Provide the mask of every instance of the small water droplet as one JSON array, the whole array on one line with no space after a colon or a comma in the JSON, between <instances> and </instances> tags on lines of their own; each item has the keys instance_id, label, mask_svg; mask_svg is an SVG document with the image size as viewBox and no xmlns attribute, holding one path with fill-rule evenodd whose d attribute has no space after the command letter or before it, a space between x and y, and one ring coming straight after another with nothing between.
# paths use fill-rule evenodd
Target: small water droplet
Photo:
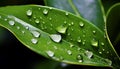
<instances>
[{"instance_id":1,"label":"small water droplet","mask_svg":"<svg viewBox=\"0 0 120 69\"><path fill-rule=\"evenodd\" d=\"M42 17L39 18L42 19Z\"/></svg>"},{"instance_id":2,"label":"small water droplet","mask_svg":"<svg viewBox=\"0 0 120 69\"><path fill-rule=\"evenodd\" d=\"M79 25L82 29L84 27L84 23L82 22L80 22Z\"/></svg>"},{"instance_id":3,"label":"small water droplet","mask_svg":"<svg viewBox=\"0 0 120 69\"><path fill-rule=\"evenodd\" d=\"M82 44L85 45L85 41L83 41Z\"/></svg>"},{"instance_id":4,"label":"small water droplet","mask_svg":"<svg viewBox=\"0 0 120 69\"><path fill-rule=\"evenodd\" d=\"M64 21L64 25L65 24L68 22Z\"/></svg>"},{"instance_id":5,"label":"small water droplet","mask_svg":"<svg viewBox=\"0 0 120 69\"><path fill-rule=\"evenodd\" d=\"M22 30L23 35L24 33L26 32Z\"/></svg>"},{"instance_id":6,"label":"small water droplet","mask_svg":"<svg viewBox=\"0 0 120 69\"><path fill-rule=\"evenodd\" d=\"M95 47L98 47L98 41L94 39L91 41L91 45Z\"/></svg>"},{"instance_id":7,"label":"small water droplet","mask_svg":"<svg viewBox=\"0 0 120 69\"><path fill-rule=\"evenodd\" d=\"M96 34L96 31L94 29L92 32L94 33L92 34Z\"/></svg>"},{"instance_id":8,"label":"small water droplet","mask_svg":"<svg viewBox=\"0 0 120 69\"><path fill-rule=\"evenodd\" d=\"M49 18L49 20L52 20L52 18Z\"/></svg>"},{"instance_id":9,"label":"small water droplet","mask_svg":"<svg viewBox=\"0 0 120 69\"><path fill-rule=\"evenodd\" d=\"M31 38L31 42L34 44L35 44L39 41L38 40L33 38L32 40Z\"/></svg>"},{"instance_id":10,"label":"small water droplet","mask_svg":"<svg viewBox=\"0 0 120 69\"><path fill-rule=\"evenodd\" d=\"M36 16L32 17L35 19L36 19Z\"/></svg>"},{"instance_id":11,"label":"small water droplet","mask_svg":"<svg viewBox=\"0 0 120 69\"><path fill-rule=\"evenodd\" d=\"M64 14L67 16L70 14L67 12Z\"/></svg>"},{"instance_id":12,"label":"small water droplet","mask_svg":"<svg viewBox=\"0 0 120 69\"><path fill-rule=\"evenodd\" d=\"M51 7L48 9L52 10L54 8Z\"/></svg>"},{"instance_id":13,"label":"small water droplet","mask_svg":"<svg viewBox=\"0 0 120 69\"><path fill-rule=\"evenodd\" d=\"M20 28L18 25L17 27L18 31Z\"/></svg>"},{"instance_id":14,"label":"small water droplet","mask_svg":"<svg viewBox=\"0 0 120 69\"><path fill-rule=\"evenodd\" d=\"M37 31L35 31L31 30L30 32L32 33L34 37L38 38L40 35L41 34Z\"/></svg>"},{"instance_id":15,"label":"small water droplet","mask_svg":"<svg viewBox=\"0 0 120 69\"><path fill-rule=\"evenodd\" d=\"M7 21L6 17L4 20Z\"/></svg>"},{"instance_id":16,"label":"small water droplet","mask_svg":"<svg viewBox=\"0 0 120 69\"><path fill-rule=\"evenodd\" d=\"M66 35L70 36L72 34L69 33Z\"/></svg>"},{"instance_id":17,"label":"small water droplet","mask_svg":"<svg viewBox=\"0 0 120 69\"><path fill-rule=\"evenodd\" d=\"M99 54L102 54L102 52L99 52Z\"/></svg>"},{"instance_id":18,"label":"small water droplet","mask_svg":"<svg viewBox=\"0 0 120 69\"><path fill-rule=\"evenodd\" d=\"M71 26L70 22L68 25Z\"/></svg>"},{"instance_id":19,"label":"small water droplet","mask_svg":"<svg viewBox=\"0 0 120 69\"><path fill-rule=\"evenodd\" d=\"M50 51L46 51L46 52L49 57L53 57L54 56L54 52L49 50Z\"/></svg>"},{"instance_id":20,"label":"small water droplet","mask_svg":"<svg viewBox=\"0 0 120 69\"><path fill-rule=\"evenodd\" d=\"M104 43L102 41L101 44L102 45L104 46Z\"/></svg>"},{"instance_id":21,"label":"small water droplet","mask_svg":"<svg viewBox=\"0 0 120 69\"><path fill-rule=\"evenodd\" d=\"M46 14L44 15L48 14L48 10L46 9L44 9L43 12L43 14Z\"/></svg>"},{"instance_id":22,"label":"small water droplet","mask_svg":"<svg viewBox=\"0 0 120 69\"><path fill-rule=\"evenodd\" d=\"M77 42L80 43L82 42L81 38L79 37L78 36Z\"/></svg>"},{"instance_id":23,"label":"small water droplet","mask_svg":"<svg viewBox=\"0 0 120 69\"><path fill-rule=\"evenodd\" d=\"M83 58L82 55L78 54L76 58L78 61L79 62L83 62Z\"/></svg>"},{"instance_id":24,"label":"small water droplet","mask_svg":"<svg viewBox=\"0 0 120 69\"><path fill-rule=\"evenodd\" d=\"M67 51L68 55L72 55L72 52L69 50Z\"/></svg>"},{"instance_id":25,"label":"small water droplet","mask_svg":"<svg viewBox=\"0 0 120 69\"><path fill-rule=\"evenodd\" d=\"M39 11L41 8L38 8Z\"/></svg>"},{"instance_id":26,"label":"small water droplet","mask_svg":"<svg viewBox=\"0 0 120 69\"><path fill-rule=\"evenodd\" d=\"M35 19L35 23L39 23L40 22L39 19Z\"/></svg>"},{"instance_id":27,"label":"small water droplet","mask_svg":"<svg viewBox=\"0 0 120 69\"><path fill-rule=\"evenodd\" d=\"M61 35L57 34L53 34L49 36L51 37L50 38L55 42L59 43L60 42L62 38Z\"/></svg>"},{"instance_id":28,"label":"small water droplet","mask_svg":"<svg viewBox=\"0 0 120 69\"><path fill-rule=\"evenodd\" d=\"M71 22L71 25L74 25L74 22Z\"/></svg>"},{"instance_id":29,"label":"small water droplet","mask_svg":"<svg viewBox=\"0 0 120 69\"><path fill-rule=\"evenodd\" d=\"M28 15L26 16L31 16L32 14L32 10L27 10L26 14Z\"/></svg>"},{"instance_id":30,"label":"small water droplet","mask_svg":"<svg viewBox=\"0 0 120 69\"><path fill-rule=\"evenodd\" d=\"M78 48L78 51L82 50L80 49L82 48Z\"/></svg>"},{"instance_id":31,"label":"small water droplet","mask_svg":"<svg viewBox=\"0 0 120 69\"><path fill-rule=\"evenodd\" d=\"M61 60L65 60L64 59L61 55L59 59Z\"/></svg>"},{"instance_id":32,"label":"small water droplet","mask_svg":"<svg viewBox=\"0 0 120 69\"><path fill-rule=\"evenodd\" d=\"M67 27L63 26L59 26L56 28L57 32L64 34L66 33Z\"/></svg>"},{"instance_id":33,"label":"small water droplet","mask_svg":"<svg viewBox=\"0 0 120 69\"><path fill-rule=\"evenodd\" d=\"M28 31L29 27L28 26L25 27Z\"/></svg>"},{"instance_id":34,"label":"small water droplet","mask_svg":"<svg viewBox=\"0 0 120 69\"><path fill-rule=\"evenodd\" d=\"M0 17L1 19L1 15Z\"/></svg>"},{"instance_id":35,"label":"small water droplet","mask_svg":"<svg viewBox=\"0 0 120 69\"><path fill-rule=\"evenodd\" d=\"M92 52L88 51L86 51L85 54L89 59L92 58L93 54Z\"/></svg>"},{"instance_id":36,"label":"small water droplet","mask_svg":"<svg viewBox=\"0 0 120 69\"><path fill-rule=\"evenodd\" d=\"M11 20L10 19L9 23L11 26L15 25L15 22Z\"/></svg>"},{"instance_id":37,"label":"small water droplet","mask_svg":"<svg viewBox=\"0 0 120 69\"><path fill-rule=\"evenodd\" d=\"M55 45L54 48L55 49L57 50L58 49Z\"/></svg>"},{"instance_id":38,"label":"small water droplet","mask_svg":"<svg viewBox=\"0 0 120 69\"><path fill-rule=\"evenodd\" d=\"M85 35L82 36L85 37Z\"/></svg>"},{"instance_id":39,"label":"small water droplet","mask_svg":"<svg viewBox=\"0 0 120 69\"><path fill-rule=\"evenodd\" d=\"M75 46L72 44L70 44L71 49L73 47Z\"/></svg>"},{"instance_id":40,"label":"small water droplet","mask_svg":"<svg viewBox=\"0 0 120 69\"><path fill-rule=\"evenodd\" d=\"M105 51L105 49L101 49L104 51Z\"/></svg>"}]
</instances>

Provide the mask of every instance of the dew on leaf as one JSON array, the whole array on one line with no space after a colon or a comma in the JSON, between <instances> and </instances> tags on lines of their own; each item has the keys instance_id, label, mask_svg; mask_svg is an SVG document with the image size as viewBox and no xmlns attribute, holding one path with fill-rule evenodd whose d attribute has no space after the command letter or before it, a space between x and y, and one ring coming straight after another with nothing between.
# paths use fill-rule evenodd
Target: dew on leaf
<instances>
[{"instance_id":1,"label":"dew on leaf","mask_svg":"<svg viewBox=\"0 0 120 69\"><path fill-rule=\"evenodd\" d=\"M72 55L72 54L71 50L67 50L68 55Z\"/></svg>"},{"instance_id":2,"label":"dew on leaf","mask_svg":"<svg viewBox=\"0 0 120 69\"><path fill-rule=\"evenodd\" d=\"M28 31L29 27L28 26L25 27Z\"/></svg>"},{"instance_id":3,"label":"dew on leaf","mask_svg":"<svg viewBox=\"0 0 120 69\"><path fill-rule=\"evenodd\" d=\"M99 52L99 54L102 54L102 52Z\"/></svg>"},{"instance_id":4,"label":"dew on leaf","mask_svg":"<svg viewBox=\"0 0 120 69\"><path fill-rule=\"evenodd\" d=\"M103 41L102 43L101 41L101 45L104 45Z\"/></svg>"},{"instance_id":5,"label":"dew on leaf","mask_svg":"<svg viewBox=\"0 0 120 69\"><path fill-rule=\"evenodd\" d=\"M35 23L39 23L40 22L39 19L35 19Z\"/></svg>"},{"instance_id":6,"label":"dew on leaf","mask_svg":"<svg viewBox=\"0 0 120 69\"><path fill-rule=\"evenodd\" d=\"M81 43L82 41L80 37L78 37L77 40L78 43Z\"/></svg>"},{"instance_id":7,"label":"dew on leaf","mask_svg":"<svg viewBox=\"0 0 120 69\"><path fill-rule=\"evenodd\" d=\"M79 51L82 49L80 48L76 49Z\"/></svg>"},{"instance_id":8,"label":"dew on leaf","mask_svg":"<svg viewBox=\"0 0 120 69\"><path fill-rule=\"evenodd\" d=\"M48 14L48 10L46 9L44 9L43 12L43 14L46 14L44 15Z\"/></svg>"},{"instance_id":9,"label":"dew on leaf","mask_svg":"<svg viewBox=\"0 0 120 69\"><path fill-rule=\"evenodd\" d=\"M50 37L53 41L59 43L60 42L62 38L61 35L57 34L51 34Z\"/></svg>"},{"instance_id":10,"label":"dew on leaf","mask_svg":"<svg viewBox=\"0 0 120 69\"><path fill-rule=\"evenodd\" d=\"M46 52L49 57L53 57L54 56L54 52L49 50L47 51Z\"/></svg>"},{"instance_id":11,"label":"dew on leaf","mask_svg":"<svg viewBox=\"0 0 120 69\"><path fill-rule=\"evenodd\" d=\"M37 44L38 40L33 38L32 40L31 38L31 42L34 44Z\"/></svg>"},{"instance_id":12,"label":"dew on leaf","mask_svg":"<svg viewBox=\"0 0 120 69\"><path fill-rule=\"evenodd\" d=\"M37 31L31 30L30 32L32 33L35 38L36 36L36 38L40 36L40 33Z\"/></svg>"},{"instance_id":13,"label":"dew on leaf","mask_svg":"<svg viewBox=\"0 0 120 69\"><path fill-rule=\"evenodd\" d=\"M78 54L76 58L78 61L79 62L83 62L83 58L82 55Z\"/></svg>"},{"instance_id":14,"label":"dew on leaf","mask_svg":"<svg viewBox=\"0 0 120 69\"><path fill-rule=\"evenodd\" d=\"M15 22L11 20L10 19L9 23L11 26L15 25Z\"/></svg>"},{"instance_id":15,"label":"dew on leaf","mask_svg":"<svg viewBox=\"0 0 120 69\"><path fill-rule=\"evenodd\" d=\"M64 34L66 33L67 27L63 26L59 26L56 28L57 32Z\"/></svg>"},{"instance_id":16,"label":"dew on leaf","mask_svg":"<svg viewBox=\"0 0 120 69\"><path fill-rule=\"evenodd\" d=\"M18 25L17 27L18 31L20 28Z\"/></svg>"},{"instance_id":17,"label":"dew on leaf","mask_svg":"<svg viewBox=\"0 0 120 69\"><path fill-rule=\"evenodd\" d=\"M71 49L73 47L75 46L72 44L70 44Z\"/></svg>"},{"instance_id":18,"label":"dew on leaf","mask_svg":"<svg viewBox=\"0 0 120 69\"><path fill-rule=\"evenodd\" d=\"M4 20L7 21L6 17Z\"/></svg>"},{"instance_id":19,"label":"dew on leaf","mask_svg":"<svg viewBox=\"0 0 120 69\"><path fill-rule=\"evenodd\" d=\"M1 19L1 15L0 17Z\"/></svg>"},{"instance_id":20,"label":"dew on leaf","mask_svg":"<svg viewBox=\"0 0 120 69\"><path fill-rule=\"evenodd\" d=\"M85 51L85 55L90 59L91 57L92 59L93 53L89 51Z\"/></svg>"},{"instance_id":21,"label":"dew on leaf","mask_svg":"<svg viewBox=\"0 0 120 69\"><path fill-rule=\"evenodd\" d=\"M28 15L26 16L31 16L32 14L32 10L27 10L26 14Z\"/></svg>"},{"instance_id":22,"label":"dew on leaf","mask_svg":"<svg viewBox=\"0 0 120 69\"><path fill-rule=\"evenodd\" d=\"M49 18L49 20L52 20L52 18Z\"/></svg>"},{"instance_id":23,"label":"dew on leaf","mask_svg":"<svg viewBox=\"0 0 120 69\"><path fill-rule=\"evenodd\" d=\"M26 32L22 30L23 35L24 33Z\"/></svg>"},{"instance_id":24,"label":"dew on leaf","mask_svg":"<svg viewBox=\"0 0 120 69\"><path fill-rule=\"evenodd\" d=\"M74 25L74 22L71 22L71 25Z\"/></svg>"},{"instance_id":25,"label":"dew on leaf","mask_svg":"<svg viewBox=\"0 0 120 69\"><path fill-rule=\"evenodd\" d=\"M92 34L96 34L96 31L94 29L92 32L94 33Z\"/></svg>"},{"instance_id":26,"label":"dew on leaf","mask_svg":"<svg viewBox=\"0 0 120 69\"><path fill-rule=\"evenodd\" d=\"M64 25L65 24L68 22L64 21Z\"/></svg>"},{"instance_id":27,"label":"dew on leaf","mask_svg":"<svg viewBox=\"0 0 120 69\"><path fill-rule=\"evenodd\" d=\"M98 41L94 39L91 40L91 45L95 47L98 47Z\"/></svg>"},{"instance_id":28,"label":"dew on leaf","mask_svg":"<svg viewBox=\"0 0 120 69\"><path fill-rule=\"evenodd\" d=\"M84 23L82 22L80 22L79 25L82 29L84 27Z\"/></svg>"},{"instance_id":29,"label":"dew on leaf","mask_svg":"<svg viewBox=\"0 0 120 69\"><path fill-rule=\"evenodd\" d=\"M70 14L67 12L64 14L67 16Z\"/></svg>"}]
</instances>

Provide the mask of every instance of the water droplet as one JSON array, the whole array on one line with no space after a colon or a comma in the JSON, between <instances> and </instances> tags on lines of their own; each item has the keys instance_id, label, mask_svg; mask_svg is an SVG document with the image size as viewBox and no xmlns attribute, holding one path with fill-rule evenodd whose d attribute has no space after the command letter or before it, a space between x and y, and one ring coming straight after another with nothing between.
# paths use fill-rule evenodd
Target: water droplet
<instances>
[{"instance_id":1,"label":"water droplet","mask_svg":"<svg viewBox=\"0 0 120 69\"><path fill-rule=\"evenodd\" d=\"M50 10L54 8L50 7L49 10L50 8Z\"/></svg>"},{"instance_id":2,"label":"water droplet","mask_svg":"<svg viewBox=\"0 0 120 69\"><path fill-rule=\"evenodd\" d=\"M24 33L26 32L22 30L23 35Z\"/></svg>"},{"instance_id":3,"label":"water droplet","mask_svg":"<svg viewBox=\"0 0 120 69\"><path fill-rule=\"evenodd\" d=\"M82 36L85 37L85 35Z\"/></svg>"},{"instance_id":4,"label":"water droplet","mask_svg":"<svg viewBox=\"0 0 120 69\"><path fill-rule=\"evenodd\" d=\"M82 48L78 48L78 51L82 50L80 49Z\"/></svg>"},{"instance_id":5,"label":"water droplet","mask_svg":"<svg viewBox=\"0 0 120 69\"><path fill-rule=\"evenodd\" d=\"M75 46L72 44L70 44L71 49L73 47Z\"/></svg>"},{"instance_id":6,"label":"water droplet","mask_svg":"<svg viewBox=\"0 0 120 69\"><path fill-rule=\"evenodd\" d=\"M10 19L9 24L13 26L15 23L15 22L11 20Z\"/></svg>"},{"instance_id":7,"label":"water droplet","mask_svg":"<svg viewBox=\"0 0 120 69\"><path fill-rule=\"evenodd\" d=\"M0 17L1 19L1 15Z\"/></svg>"},{"instance_id":8,"label":"water droplet","mask_svg":"<svg viewBox=\"0 0 120 69\"><path fill-rule=\"evenodd\" d=\"M29 27L28 26L25 27L28 31Z\"/></svg>"},{"instance_id":9,"label":"water droplet","mask_svg":"<svg viewBox=\"0 0 120 69\"><path fill-rule=\"evenodd\" d=\"M105 51L105 49L101 49L104 51Z\"/></svg>"},{"instance_id":10,"label":"water droplet","mask_svg":"<svg viewBox=\"0 0 120 69\"><path fill-rule=\"evenodd\" d=\"M78 61L79 62L83 62L83 58L82 55L78 54L76 58Z\"/></svg>"},{"instance_id":11,"label":"water droplet","mask_svg":"<svg viewBox=\"0 0 120 69\"><path fill-rule=\"evenodd\" d=\"M102 43L101 41L101 45L104 45L103 41Z\"/></svg>"},{"instance_id":12,"label":"water droplet","mask_svg":"<svg viewBox=\"0 0 120 69\"><path fill-rule=\"evenodd\" d=\"M71 26L70 22L68 25Z\"/></svg>"},{"instance_id":13,"label":"water droplet","mask_svg":"<svg viewBox=\"0 0 120 69\"><path fill-rule=\"evenodd\" d=\"M72 52L69 50L66 52L70 55L72 55Z\"/></svg>"},{"instance_id":14,"label":"water droplet","mask_svg":"<svg viewBox=\"0 0 120 69\"><path fill-rule=\"evenodd\" d=\"M42 19L42 17L39 18Z\"/></svg>"},{"instance_id":15,"label":"water droplet","mask_svg":"<svg viewBox=\"0 0 120 69\"><path fill-rule=\"evenodd\" d=\"M99 52L99 54L102 54L102 52Z\"/></svg>"},{"instance_id":16,"label":"water droplet","mask_svg":"<svg viewBox=\"0 0 120 69\"><path fill-rule=\"evenodd\" d=\"M41 8L38 8L39 11Z\"/></svg>"},{"instance_id":17,"label":"water droplet","mask_svg":"<svg viewBox=\"0 0 120 69\"><path fill-rule=\"evenodd\" d=\"M94 39L91 41L91 45L95 47L98 47L98 41Z\"/></svg>"},{"instance_id":18,"label":"water droplet","mask_svg":"<svg viewBox=\"0 0 120 69\"><path fill-rule=\"evenodd\" d=\"M18 25L17 27L18 31L20 28Z\"/></svg>"},{"instance_id":19,"label":"water droplet","mask_svg":"<svg viewBox=\"0 0 120 69\"><path fill-rule=\"evenodd\" d=\"M64 25L65 24L68 22L64 21Z\"/></svg>"},{"instance_id":20,"label":"water droplet","mask_svg":"<svg viewBox=\"0 0 120 69\"><path fill-rule=\"evenodd\" d=\"M40 35L41 34L37 31L35 31L31 30L30 32L32 33L34 37L38 38Z\"/></svg>"},{"instance_id":21,"label":"water droplet","mask_svg":"<svg viewBox=\"0 0 120 69\"><path fill-rule=\"evenodd\" d=\"M32 14L32 10L27 10L26 14L28 15L26 16L31 16Z\"/></svg>"},{"instance_id":22,"label":"water droplet","mask_svg":"<svg viewBox=\"0 0 120 69\"><path fill-rule=\"evenodd\" d=\"M49 18L49 20L52 20L52 18Z\"/></svg>"},{"instance_id":23,"label":"water droplet","mask_svg":"<svg viewBox=\"0 0 120 69\"><path fill-rule=\"evenodd\" d=\"M59 43L60 42L62 38L61 35L57 34L53 34L49 36L51 37L50 38L55 42Z\"/></svg>"},{"instance_id":24,"label":"water droplet","mask_svg":"<svg viewBox=\"0 0 120 69\"><path fill-rule=\"evenodd\" d=\"M7 19L3 19L6 21L7 21Z\"/></svg>"},{"instance_id":25,"label":"water droplet","mask_svg":"<svg viewBox=\"0 0 120 69\"><path fill-rule=\"evenodd\" d=\"M53 57L54 56L54 52L49 50L50 51L46 51L46 52L49 57Z\"/></svg>"},{"instance_id":26,"label":"water droplet","mask_svg":"<svg viewBox=\"0 0 120 69\"><path fill-rule=\"evenodd\" d=\"M35 19L36 19L36 16L32 17Z\"/></svg>"},{"instance_id":27,"label":"water droplet","mask_svg":"<svg viewBox=\"0 0 120 69\"><path fill-rule=\"evenodd\" d=\"M71 25L74 25L74 22L71 22Z\"/></svg>"},{"instance_id":28,"label":"water droplet","mask_svg":"<svg viewBox=\"0 0 120 69\"><path fill-rule=\"evenodd\" d=\"M86 51L85 54L89 59L92 58L93 54L92 52L88 51Z\"/></svg>"},{"instance_id":29,"label":"water droplet","mask_svg":"<svg viewBox=\"0 0 120 69\"><path fill-rule=\"evenodd\" d=\"M70 14L67 12L64 14L67 16Z\"/></svg>"},{"instance_id":30,"label":"water droplet","mask_svg":"<svg viewBox=\"0 0 120 69\"><path fill-rule=\"evenodd\" d=\"M66 35L70 36L72 34L69 33Z\"/></svg>"},{"instance_id":31,"label":"water droplet","mask_svg":"<svg viewBox=\"0 0 120 69\"><path fill-rule=\"evenodd\" d=\"M39 23L40 22L39 19L35 19L35 23Z\"/></svg>"},{"instance_id":32,"label":"water droplet","mask_svg":"<svg viewBox=\"0 0 120 69\"><path fill-rule=\"evenodd\" d=\"M92 34L96 34L96 31L94 29L92 32L94 33Z\"/></svg>"},{"instance_id":33,"label":"water droplet","mask_svg":"<svg viewBox=\"0 0 120 69\"><path fill-rule=\"evenodd\" d=\"M33 38L32 40L31 38L31 42L34 44L35 44L39 41L38 40Z\"/></svg>"},{"instance_id":34,"label":"water droplet","mask_svg":"<svg viewBox=\"0 0 120 69\"><path fill-rule=\"evenodd\" d=\"M44 9L43 12L43 14L46 14L44 15L48 14L48 10L46 9Z\"/></svg>"},{"instance_id":35,"label":"water droplet","mask_svg":"<svg viewBox=\"0 0 120 69\"><path fill-rule=\"evenodd\" d=\"M57 50L58 49L55 45L54 48L55 49Z\"/></svg>"},{"instance_id":36,"label":"water droplet","mask_svg":"<svg viewBox=\"0 0 120 69\"><path fill-rule=\"evenodd\" d=\"M57 32L64 34L66 33L67 27L61 26L59 26L56 28Z\"/></svg>"},{"instance_id":37,"label":"water droplet","mask_svg":"<svg viewBox=\"0 0 120 69\"><path fill-rule=\"evenodd\" d=\"M77 42L80 43L82 42L81 38L79 37L78 36Z\"/></svg>"},{"instance_id":38,"label":"water droplet","mask_svg":"<svg viewBox=\"0 0 120 69\"><path fill-rule=\"evenodd\" d=\"M82 44L85 45L85 41L83 41Z\"/></svg>"},{"instance_id":39,"label":"water droplet","mask_svg":"<svg viewBox=\"0 0 120 69\"><path fill-rule=\"evenodd\" d=\"M84 27L84 23L82 22L80 22L79 25L82 29Z\"/></svg>"}]
</instances>

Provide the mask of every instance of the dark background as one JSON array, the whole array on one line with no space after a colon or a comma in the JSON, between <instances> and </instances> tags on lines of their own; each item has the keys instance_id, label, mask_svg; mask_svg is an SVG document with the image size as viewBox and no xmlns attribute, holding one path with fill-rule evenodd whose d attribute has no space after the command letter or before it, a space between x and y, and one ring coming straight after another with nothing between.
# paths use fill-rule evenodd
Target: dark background
<instances>
[{"instance_id":1,"label":"dark background","mask_svg":"<svg viewBox=\"0 0 120 69\"><path fill-rule=\"evenodd\" d=\"M43 68L39 68L39 64L44 63L45 60L47 60L49 59L44 58L43 56L39 55L36 53L30 50L23 45L8 31L6 29L0 28L0 69L41 69ZM43 0L0 0L0 6L16 5L34 4L43 5L44 5ZM82 66L72 65L70 66L64 67L64 69L107 69L109 68L96 67ZM120 2L119 0L103 0L103 4L105 7L105 11L107 11L109 7L115 3ZM58 65L56 68L56 69L60 69L61 67L60 63L56 62L55 63L59 64ZM50 60L49 61L55 62L51 60ZM45 63L47 63L46 61Z\"/></svg>"}]
</instances>

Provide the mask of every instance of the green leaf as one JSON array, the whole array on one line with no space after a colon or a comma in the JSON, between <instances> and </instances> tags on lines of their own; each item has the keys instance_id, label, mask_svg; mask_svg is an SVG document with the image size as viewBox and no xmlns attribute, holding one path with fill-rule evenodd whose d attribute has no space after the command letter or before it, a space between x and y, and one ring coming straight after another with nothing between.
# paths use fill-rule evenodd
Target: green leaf
<instances>
[{"instance_id":1,"label":"green leaf","mask_svg":"<svg viewBox=\"0 0 120 69\"><path fill-rule=\"evenodd\" d=\"M120 3L118 3L114 5L108 10L107 17L107 21L106 25L107 31L109 38L113 45L119 53L119 49L118 48L120 44L120 28L119 30L120 26Z\"/></svg>"},{"instance_id":2,"label":"green leaf","mask_svg":"<svg viewBox=\"0 0 120 69\"><path fill-rule=\"evenodd\" d=\"M25 5L23 6L15 6L1 7L0 10L0 16L1 16L0 20L0 24L3 28L4 27L13 33L19 41L32 50L48 58L54 59L54 60L68 63L73 64L83 65L100 66L106 66L110 67L114 66L115 67L119 66L120 63L118 58L112 47L110 45L106 38L104 38L104 34L101 30L91 23L82 18L76 16L68 12L67 12L50 7L39 6L35 5ZM110 58L113 57L114 55L114 58Z\"/></svg>"},{"instance_id":3,"label":"green leaf","mask_svg":"<svg viewBox=\"0 0 120 69\"><path fill-rule=\"evenodd\" d=\"M101 0L44 0L46 5L49 6L65 10L75 14L78 16L80 16L88 20L94 24L98 27L103 31L105 26L104 27L105 20L105 16L103 7L101 3Z\"/></svg>"}]
</instances>

